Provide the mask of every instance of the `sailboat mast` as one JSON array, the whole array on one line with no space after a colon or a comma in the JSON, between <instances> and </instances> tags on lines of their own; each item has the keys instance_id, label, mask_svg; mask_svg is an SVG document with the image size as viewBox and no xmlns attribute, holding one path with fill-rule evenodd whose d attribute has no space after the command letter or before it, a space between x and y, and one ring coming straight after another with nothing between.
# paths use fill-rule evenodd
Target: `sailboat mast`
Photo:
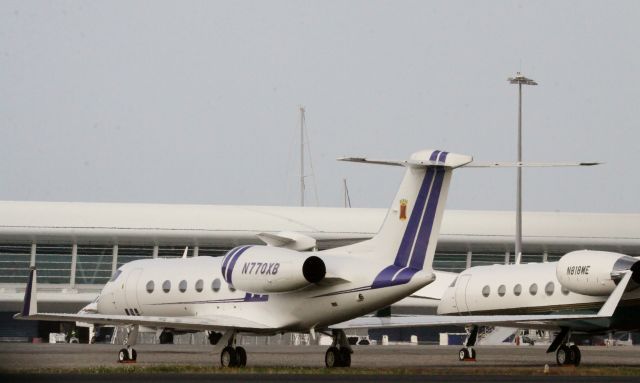
<instances>
[{"instance_id":1,"label":"sailboat mast","mask_svg":"<svg viewBox=\"0 0 640 383\"><path fill-rule=\"evenodd\" d=\"M305 110L303 106L300 106L300 206L304 206L305 189L304 172L304 130L305 114Z\"/></svg>"}]
</instances>

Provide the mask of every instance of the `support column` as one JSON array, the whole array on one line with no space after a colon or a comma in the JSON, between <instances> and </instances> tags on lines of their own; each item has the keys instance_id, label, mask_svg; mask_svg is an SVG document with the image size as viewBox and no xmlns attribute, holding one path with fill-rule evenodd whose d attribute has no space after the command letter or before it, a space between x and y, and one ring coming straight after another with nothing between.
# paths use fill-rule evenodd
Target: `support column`
<instances>
[{"instance_id":1,"label":"support column","mask_svg":"<svg viewBox=\"0 0 640 383\"><path fill-rule=\"evenodd\" d=\"M199 246L195 246L193 249L193 257L198 257L199 255Z\"/></svg>"},{"instance_id":2,"label":"support column","mask_svg":"<svg viewBox=\"0 0 640 383\"><path fill-rule=\"evenodd\" d=\"M548 262L548 252L546 251L544 251L542 255L542 262L544 263Z\"/></svg>"},{"instance_id":3,"label":"support column","mask_svg":"<svg viewBox=\"0 0 640 383\"><path fill-rule=\"evenodd\" d=\"M32 243L31 247L30 260L30 267L35 267L36 265L36 257L37 247L36 243Z\"/></svg>"},{"instance_id":4,"label":"support column","mask_svg":"<svg viewBox=\"0 0 640 383\"><path fill-rule=\"evenodd\" d=\"M118 251L119 249L117 244L115 244L113 245L112 256L112 276L114 275L117 269L118 259Z\"/></svg>"},{"instance_id":5,"label":"support column","mask_svg":"<svg viewBox=\"0 0 640 383\"><path fill-rule=\"evenodd\" d=\"M70 288L75 288L76 273L77 259L77 245L75 242L72 247L71 262Z\"/></svg>"},{"instance_id":6,"label":"support column","mask_svg":"<svg viewBox=\"0 0 640 383\"><path fill-rule=\"evenodd\" d=\"M510 252L507 251L505 254L505 265L508 265L510 261Z\"/></svg>"},{"instance_id":7,"label":"support column","mask_svg":"<svg viewBox=\"0 0 640 383\"><path fill-rule=\"evenodd\" d=\"M159 250L159 246L157 245L156 244L153 248L153 253L152 257L153 259L157 259L158 257Z\"/></svg>"},{"instance_id":8,"label":"support column","mask_svg":"<svg viewBox=\"0 0 640 383\"><path fill-rule=\"evenodd\" d=\"M472 263L472 251L468 251L467 253L466 260L466 269L470 268Z\"/></svg>"}]
</instances>

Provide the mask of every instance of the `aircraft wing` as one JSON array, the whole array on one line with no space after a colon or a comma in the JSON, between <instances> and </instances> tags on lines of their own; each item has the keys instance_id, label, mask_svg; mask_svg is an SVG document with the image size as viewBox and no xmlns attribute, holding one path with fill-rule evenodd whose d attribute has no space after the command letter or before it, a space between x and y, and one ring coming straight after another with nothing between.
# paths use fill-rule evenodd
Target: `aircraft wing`
<instances>
[{"instance_id":1,"label":"aircraft wing","mask_svg":"<svg viewBox=\"0 0 640 383\"><path fill-rule=\"evenodd\" d=\"M568 327L587 330L593 328L607 327L610 319L596 314L586 315L487 315L453 316L428 315L388 317L364 317L358 318L331 326L329 328L342 329L373 328L400 328L404 327L457 326L477 325L482 326L495 326L538 329L556 329L564 327Z\"/></svg>"},{"instance_id":2,"label":"aircraft wing","mask_svg":"<svg viewBox=\"0 0 640 383\"><path fill-rule=\"evenodd\" d=\"M256 331L258 332L270 329L269 326L237 317L229 316L214 316L210 317L202 316L167 317L163 316L138 316L116 315L90 314L35 313L26 316L21 313L14 316L15 319L32 320L45 320L82 322L96 324L119 325L140 325L149 327L179 329L184 330L218 330L235 329L241 331Z\"/></svg>"},{"instance_id":3,"label":"aircraft wing","mask_svg":"<svg viewBox=\"0 0 640 383\"><path fill-rule=\"evenodd\" d=\"M223 330L234 329L239 331L256 332L265 332L273 329L273 327L239 317L225 315L205 316L185 316L179 317L131 315L114 315L83 313L68 314L62 313L38 313L37 308L37 296L36 269L32 267L26 289L22 312L14 315L14 319L29 320L46 320L80 322L96 324L125 325L140 325L149 327L166 328L186 330Z\"/></svg>"}]
</instances>

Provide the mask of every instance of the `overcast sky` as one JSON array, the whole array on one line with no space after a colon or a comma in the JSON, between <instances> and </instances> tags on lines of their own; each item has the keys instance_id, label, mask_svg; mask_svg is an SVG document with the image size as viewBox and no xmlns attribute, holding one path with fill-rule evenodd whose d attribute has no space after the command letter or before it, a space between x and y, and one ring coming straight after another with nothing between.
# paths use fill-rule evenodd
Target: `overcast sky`
<instances>
[{"instance_id":1,"label":"overcast sky","mask_svg":"<svg viewBox=\"0 0 640 383\"><path fill-rule=\"evenodd\" d=\"M298 105L305 105L315 178L308 167L308 201L314 206L314 179L321 206L342 206L342 178L347 178L354 207L387 207L403 174L400 169L335 162L337 156L350 154L402 160L415 150L434 148L473 155L477 160L515 160L516 154L517 88L506 80L518 70L541 84L524 90L524 159L532 161L604 161L598 168L529 169L524 172L524 209L542 211L640 212L640 125L640 1L470 1L466 2L386 1L115 1L87 2L1 1L0 7L0 200L18 200L293 205L298 204ZM515 170L462 170L455 172L448 208L513 210L515 203Z\"/></svg>"}]
</instances>

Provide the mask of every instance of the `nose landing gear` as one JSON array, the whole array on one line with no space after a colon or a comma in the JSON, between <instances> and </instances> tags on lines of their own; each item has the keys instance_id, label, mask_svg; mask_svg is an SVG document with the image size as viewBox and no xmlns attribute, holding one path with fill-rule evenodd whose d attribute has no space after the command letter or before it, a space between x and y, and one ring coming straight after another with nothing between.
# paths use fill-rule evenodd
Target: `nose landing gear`
<instances>
[{"instance_id":1,"label":"nose landing gear","mask_svg":"<svg viewBox=\"0 0 640 383\"><path fill-rule=\"evenodd\" d=\"M460 350L458 355L460 361L476 361L476 350L472 347L476 344L479 327L474 325L471 329L465 341L464 347Z\"/></svg>"},{"instance_id":2,"label":"nose landing gear","mask_svg":"<svg viewBox=\"0 0 640 383\"><path fill-rule=\"evenodd\" d=\"M138 331L138 325L136 325L127 327L127 334L125 337L123 345L126 347L121 349L118 353L118 363L136 363L137 359L137 352L133 347L137 341Z\"/></svg>"}]
</instances>

